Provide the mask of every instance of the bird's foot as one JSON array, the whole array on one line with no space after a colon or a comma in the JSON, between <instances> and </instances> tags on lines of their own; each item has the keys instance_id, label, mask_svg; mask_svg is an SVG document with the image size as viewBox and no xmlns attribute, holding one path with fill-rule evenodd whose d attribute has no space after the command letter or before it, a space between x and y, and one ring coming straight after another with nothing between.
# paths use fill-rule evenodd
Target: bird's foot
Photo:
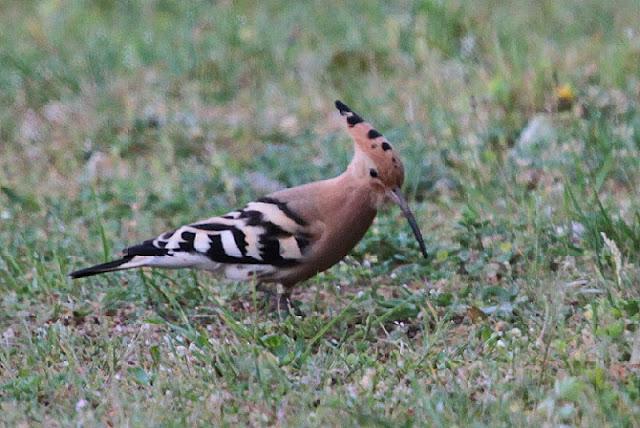
<instances>
[{"instance_id":1,"label":"bird's foot","mask_svg":"<svg viewBox=\"0 0 640 428\"><path fill-rule=\"evenodd\" d=\"M256 290L265 294L269 302L269 307L270 311L285 315L286 316L290 314L297 316L304 316L304 313L301 311L299 302L291 300L291 293L288 289L283 291L279 286L275 291L271 288L258 283Z\"/></svg>"},{"instance_id":2,"label":"bird's foot","mask_svg":"<svg viewBox=\"0 0 640 428\"><path fill-rule=\"evenodd\" d=\"M301 309L301 302L294 300L292 300L290 292L278 294L277 306L279 306L275 309L279 312L283 311L289 314L301 317L304 317L304 313Z\"/></svg>"}]
</instances>

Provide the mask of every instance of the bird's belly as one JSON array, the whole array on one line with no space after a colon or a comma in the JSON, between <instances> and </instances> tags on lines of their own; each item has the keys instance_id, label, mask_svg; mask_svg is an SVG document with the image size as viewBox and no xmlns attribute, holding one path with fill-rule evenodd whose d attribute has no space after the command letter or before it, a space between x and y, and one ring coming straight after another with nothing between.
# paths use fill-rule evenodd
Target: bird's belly
<instances>
[{"instance_id":1,"label":"bird's belly","mask_svg":"<svg viewBox=\"0 0 640 428\"><path fill-rule=\"evenodd\" d=\"M199 253L177 252L170 256L135 256L134 261L139 260L145 262L141 266L157 267L170 269L189 268L193 268L215 272L220 268L221 264L210 259L204 255Z\"/></svg>"},{"instance_id":2,"label":"bird's belly","mask_svg":"<svg viewBox=\"0 0 640 428\"><path fill-rule=\"evenodd\" d=\"M224 266L224 274L227 279L239 281L254 279L269 281L272 274L279 270L276 266L265 264L232 264Z\"/></svg>"}]
</instances>

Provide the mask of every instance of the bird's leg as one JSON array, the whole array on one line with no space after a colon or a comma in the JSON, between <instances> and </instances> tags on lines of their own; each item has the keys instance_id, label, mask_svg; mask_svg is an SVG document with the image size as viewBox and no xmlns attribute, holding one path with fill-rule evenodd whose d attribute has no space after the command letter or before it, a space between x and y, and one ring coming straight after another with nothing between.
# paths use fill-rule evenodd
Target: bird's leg
<instances>
[{"instance_id":1,"label":"bird's leg","mask_svg":"<svg viewBox=\"0 0 640 428\"><path fill-rule=\"evenodd\" d=\"M283 310L296 316L304 316L304 314L300 308L294 302L291 298L291 289L284 287L279 283L277 288L278 294L278 304L279 306L278 311Z\"/></svg>"},{"instance_id":2,"label":"bird's leg","mask_svg":"<svg viewBox=\"0 0 640 428\"><path fill-rule=\"evenodd\" d=\"M284 310L288 313L291 306L291 302L290 298L291 294L289 290L284 288L281 284L277 284L277 295L278 299L277 302L277 306L278 313L280 310Z\"/></svg>"},{"instance_id":3,"label":"bird's leg","mask_svg":"<svg viewBox=\"0 0 640 428\"><path fill-rule=\"evenodd\" d=\"M277 284L275 291L272 286L271 288L262 283L258 283L256 286L256 290L264 293L270 303L269 306L271 311L279 313L285 312L287 314L291 312L296 315L299 316L303 315L301 311L292 303L291 296L291 291L280 284Z\"/></svg>"},{"instance_id":4,"label":"bird's leg","mask_svg":"<svg viewBox=\"0 0 640 428\"><path fill-rule=\"evenodd\" d=\"M270 310L276 310L278 311L287 307L286 302L283 298L283 293L281 293L280 287L274 288L267 285L263 283L257 283L256 286L256 290L263 293L269 303Z\"/></svg>"}]
</instances>

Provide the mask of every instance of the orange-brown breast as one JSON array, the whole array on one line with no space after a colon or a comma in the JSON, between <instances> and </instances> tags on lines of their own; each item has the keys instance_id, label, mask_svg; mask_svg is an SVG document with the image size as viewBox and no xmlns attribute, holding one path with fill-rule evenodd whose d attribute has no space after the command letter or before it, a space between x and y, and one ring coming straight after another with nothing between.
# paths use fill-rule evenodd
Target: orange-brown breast
<instances>
[{"instance_id":1,"label":"orange-brown breast","mask_svg":"<svg viewBox=\"0 0 640 428\"><path fill-rule=\"evenodd\" d=\"M345 257L362 238L371 225L377 212L372 196L370 187L364 183L354 182L348 175L344 174L333 179L309 184L275 193L273 196L287 202L289 207L304 219L311 219L309 229L318 238L312 243L301 265L279 271L272 280L280 282L286 287L290 287L329 268Z\"/></svg>"}]
</instances>

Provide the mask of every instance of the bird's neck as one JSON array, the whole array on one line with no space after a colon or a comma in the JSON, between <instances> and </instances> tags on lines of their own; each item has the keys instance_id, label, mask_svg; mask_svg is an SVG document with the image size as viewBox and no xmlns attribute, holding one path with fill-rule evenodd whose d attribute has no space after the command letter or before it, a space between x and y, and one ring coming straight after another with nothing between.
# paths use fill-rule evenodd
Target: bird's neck
<instances>
[{"instance_id":1,"label":"bird's neck","mask_svg":"<svg viewBox=\"0 0 640 428\"><path fill-rule=\"evenodd\" d=\"M349 192L354 194L356 198L362 201L363 205L368 205L375 211L383 204L386 198L383 192L373 186L370 175L370 169L374 166L369 158L363 153L360 150L356 149L354 156L347 168L341 175L336 178L336 187L344 189L349 189Z\"/></svg>"},{"instance_id":2,"label":"bird's neck","mask_svg":"<svg viewBox=\"0 0 640 428\"><path fill-rule=\"evenodd\" d=\"M359 179L364 181L368 181L369 175L369 169L373 166L371 161L369 157L360 150L356 148L352 159L343 175L351 176L355 180Z\"/></svg>"},{"instance_id":3,"label":"bird's neck","mask_svg":"<svg viewBox=\"0 0 640 428\"><path fill-rule=\"evenodd\" d=\"M331 231L337 250L341 258L357 244L369 228L376 216L379 203L377 195L372 192L370 186L366 181L353 176L349 169L339 176L331 180L331 197L324 201L329 209L325 221L333 224Z\"/></svg>"},{"instance_id":4,"label":"bird's neck","mask_svg":"<svg viewBox=\"0 0 640 428\"><path fill-rule=\"evenodd\" d=\"M374 190L371 185L370 179L363 179L358 175L354 175L351 171L347 170L342 174L332 180L333 194L338 195L339 204L340 208L346 208L355 212L360 211L372 211L374 214L384 201L384 195Z\"/></svg>"}]
</instances>

